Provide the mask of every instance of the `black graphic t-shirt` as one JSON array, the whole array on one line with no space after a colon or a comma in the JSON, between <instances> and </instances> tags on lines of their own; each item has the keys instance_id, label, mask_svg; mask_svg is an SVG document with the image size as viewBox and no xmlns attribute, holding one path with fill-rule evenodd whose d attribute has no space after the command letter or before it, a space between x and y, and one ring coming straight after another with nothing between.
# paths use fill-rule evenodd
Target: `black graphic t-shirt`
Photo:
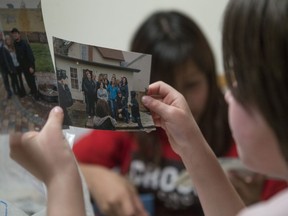
<instances>
[{"instance_id":1,"label":"black graphic t-shirt","mask_svg":"<svg viewBox=\"0 0 288 216\"><path fill-rule=\"evenodd\" d=\"M154 216L199 216L203 215L196 192L191 184L179 184L178 178L182 176L185 169L180 157L173 151L169 143L166 135L164 131L158 129L154 132L149 132L154 134L157 140L149 139L153 136L145 137L140 141L148 142L148 148L140 148L139 139L135 140L129 133L94 130L91 133L84 137L73 146L73 151L78 161L85 163L98 164L110 168L116 167L123 175L128 175L139 191L140 195L153 194L155 202L154 205L155 212ZM155 154L154 150L158 150L157 162L152 163L150 159L145 158L146 164L143 160L143 150L154 158ZM153 147L162 147L158 149Z\"/></svg>"},{"instance_id":2,"label":"black graphic t-shirt","mask_svg":"<svg viewBox=\"0 0 288 216\"><path fill-rule=\"evenodd\" d=\"M130 180L135 184L140 194L153 193L155 200L155 216L167 216L171 215L184 216L188 215L193 216L203 215L202 209L199 202L197 195L192 183L188 184L182 184L179 180L185 171L184 165L179 157L172 150L169 143L162 139L161 141L163 146L162 158L160 163L156 165L152 163L146 163L139 157L136 151L132 156L132 160L130 165L129 176Z\"/></svg>"}]
</instances>

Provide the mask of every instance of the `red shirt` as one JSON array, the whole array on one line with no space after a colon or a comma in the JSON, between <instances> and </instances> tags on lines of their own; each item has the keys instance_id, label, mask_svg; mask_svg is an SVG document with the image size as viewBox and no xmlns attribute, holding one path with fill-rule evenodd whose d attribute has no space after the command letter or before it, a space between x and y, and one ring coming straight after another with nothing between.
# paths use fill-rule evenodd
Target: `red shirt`
<instances>
[{"instance_id":1,"label":"red shirt","mask_svg":"<svg viewBox=\"0 0 288 216\"><path fill-rule=\"evenodd\" d=\"M131 153L135 147L135 142L131 134L122 132L115 131L101 130L94 130L77 141L73 147L73 151L75 155L77 160L82 163L98 164L110 168L119 167L122 173L126 173L128 171L131 158Z\"/></svg>"},{"instance_id":2,"label":"red shirt","mask_svg":"<svg viewBox=\"0 0 288 216\"><path fill-rule=\"evenodd\" d=\"M115 131L94 130L82 138L73 146L73 150L78 161L84 163L98 164L110 168L119 167L122 173L128 173L129 169L132 168L132 178L133 176L133 162L130 168L131 161L133 157L133 153L137 150L137 145L136 141L131 133ZM158 178L162 178L161 173L166 169L173 169L176 174L175 178L179 175L184 166L179 155L174 152L169 144L167 136L163 130L157 130L162 150L161 155L165 160L166 164L158 168L161 170ZM262 197L263 201L269 198L281 190L287 187L287 182L269 179L264 182ZM234 143L225 156L228 157L238 157L236 146ZM194 215L189 212L183 213L178 212L178 215ZM149 177L149 174L143 172L141 177L145 178ZM132 160L139 164L139 159L135 158ZM139 170L135 169L134 174L139 172ZM139 179L137 175L135 178ZM159 184L154 182L153 182L153 184ZM168 215L166 212L164 215ZM181 199L181 195L179 199Z\"/></svg>"}]
</instances>

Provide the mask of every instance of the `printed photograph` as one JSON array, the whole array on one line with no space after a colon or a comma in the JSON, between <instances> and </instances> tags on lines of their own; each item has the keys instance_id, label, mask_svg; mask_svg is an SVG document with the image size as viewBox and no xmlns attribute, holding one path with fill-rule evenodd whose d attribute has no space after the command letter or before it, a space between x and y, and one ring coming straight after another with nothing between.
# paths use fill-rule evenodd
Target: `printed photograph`
<instances>
[{"instance_id":1,"label":"printed photograph","mask_svg":"<svg viewBox=\"0 0 288 216\"><path fill-rule=\"evenodd\" d=\"M0 106L1 110L0 119L0 133L7 133L15 131L25 132L31 130L40 130L43 126L52 107L58 104L57 82L50 52L42 14L41 4L41 0L0 0L0 70L1 74L0 79Z\"/></svg>"},{"instance_id":2,"label":"printed photograph","mask_svg":"<svg viewBox=\"0 0 288 216\"><path fill-rule=\"evenodd\" d=\"M105 130L154 130L155 128L150 112L141 104L141 98L144 94L149 84L151 65L151 55L139 53L123 51L110 48L93 45L89 45L54 37L53 42L56 72L57 82L57 89L59 97L59 104L65 112L64 125Z\"/></svg>"}]
</instances>

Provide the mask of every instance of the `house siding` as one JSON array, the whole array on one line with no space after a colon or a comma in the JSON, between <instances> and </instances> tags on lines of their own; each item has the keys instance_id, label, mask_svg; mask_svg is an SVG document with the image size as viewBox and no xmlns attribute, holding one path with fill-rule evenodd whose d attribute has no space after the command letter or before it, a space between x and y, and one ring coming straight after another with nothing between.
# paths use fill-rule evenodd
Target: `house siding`
<instances>
[{"instance_id":1,"label":"house siding","mask_svg":"<svg viewBox=\"0 0 288 216\"><path fill-rule=\"evenodd\" d=\"M69 47L68 52L68 56L69 57L65 58L55 55L55 62L58 69L66 71L66 74L68 78L68 85L71 90L72 96L74 100L84 101L84 96L82 91L82 87L83 71L88 70L92 71L92 75L96 75L97 81L99 74L107 74L110 81L113 74L116 74L116 79L120 79L124 75L127 79L130 92L131 90L138 91L142 91L146 88L150 78L150 73L151 57L150 55L140 54L141 53L122 52L123 56L122 60L116 59L104 58L98 50L97 47L89 46L88 53L89 51L89 59L93 60L90 62L81 61L82 60L82 49L83 45L76 43L72 43ZM78 88L72 88L71 83L70 67L77 69ZM136 67L141 72L133 72ZM114 66L118 66L114 68L107 67L107 65ZM98 63L99 65L91 64L91 62ZM124 66L120 65L124 62Z\"/></svg>"}]
</instances>

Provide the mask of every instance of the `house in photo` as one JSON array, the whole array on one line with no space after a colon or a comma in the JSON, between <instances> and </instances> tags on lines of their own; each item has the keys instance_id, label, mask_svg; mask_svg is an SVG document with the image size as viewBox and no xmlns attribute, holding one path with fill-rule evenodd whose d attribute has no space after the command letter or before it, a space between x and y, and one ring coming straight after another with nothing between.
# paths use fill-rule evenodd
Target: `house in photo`
<instances>
[{"instance_id":1,"label":"house in photo","mask_svg":"<svg viewBox=\"0 0 288 216\"><path fill-rule=\"evenodd\" d=\"M106 74L110 82L113 73L116 75L116 79L120 79L124 75L128 81L129 91L133 90L136 91L144 92L149 85L151 61L151 55L132 52L128 52L112 49L77 43L56 38L53 39L54 46L55 64L57 73L61 73L66 75L68 79L68 85L71 91L73 99L79 101L84 102L84 96L82 90L82 80L85 72L88 70L92 72L92 76L96 76L97 81L99 74Z\"/></svg>"}]
</instances>

